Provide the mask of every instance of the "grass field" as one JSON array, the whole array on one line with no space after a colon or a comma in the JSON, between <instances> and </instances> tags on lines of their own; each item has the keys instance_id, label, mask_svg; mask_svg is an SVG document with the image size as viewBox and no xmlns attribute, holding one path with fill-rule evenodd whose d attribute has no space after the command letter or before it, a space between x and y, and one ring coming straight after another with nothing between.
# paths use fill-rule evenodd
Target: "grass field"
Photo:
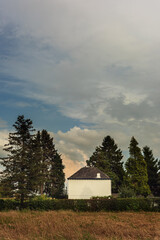
<instances>
[{"instance_id":1,"label":"grass field","mask_svg":"<svg viewBox=\"0 0 160 240\"><path fill-rule=\"evenodd\" d=\"M9 212L0 212L0 240L53 240L96 240L94 239L103 240L138 240L142 239L147 240L160 240L160 213L149 213L140 212L142 213L120 212L116 213L112 212L95 212L89 213L83 212L61 211L40 212L36 211L20 212L13 211Z\"/></svg>"}]
</instances>

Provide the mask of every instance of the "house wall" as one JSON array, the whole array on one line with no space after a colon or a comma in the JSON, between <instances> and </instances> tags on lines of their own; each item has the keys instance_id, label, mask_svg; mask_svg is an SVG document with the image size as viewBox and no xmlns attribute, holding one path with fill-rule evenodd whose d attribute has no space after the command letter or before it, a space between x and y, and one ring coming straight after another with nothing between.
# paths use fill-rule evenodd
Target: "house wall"
<instances>
[{"instance_id":1,"label":"house wall","mask_svg":"<svg viewBox=\"0 0 160 240\"><path fill-rule=\"evenodd\" d=\"M111 180L75 180L71 179L73 180L68 180L68 198L71 199L89 199L94 196L110 196L111 194Z\"/></svg>"}]
</instances>

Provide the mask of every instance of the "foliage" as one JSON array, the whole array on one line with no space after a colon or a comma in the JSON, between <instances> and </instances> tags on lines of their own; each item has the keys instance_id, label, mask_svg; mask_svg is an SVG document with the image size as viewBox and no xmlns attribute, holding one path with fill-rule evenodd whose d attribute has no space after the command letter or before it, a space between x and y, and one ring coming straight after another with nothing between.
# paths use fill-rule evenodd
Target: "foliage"
<instances>
[{"instance_id":1,"label":"foliage","mask_svg":"<svg viewBox=\"0 0 160 240\"><path fill-rule=\"evenodd\" d=\"M30 184L30 167L29 163L31 160L30 150L31 146L31 140L34 136L30 133L34 130L32 125L32 121L29 119L25 119L23 115L22 116L18 116L17 120L13 126L15 128L15 132L9 134L9 143L5 145L5 146L4 150L8 153L6 158L2 158L2 166L6 169L4 169L2 177L2 181L6 182L10 185L11 191L12 193L16 194L20 197L21 201L21 204L23 204L25 198L29 195L32 190L32 186Z\"/></svg>"},{"instance_id":2,"label":"foliage","mask_svg":"<svg viewBox=\"0 0 160 240\"><path fill-rule=\"evenodd\" d=\"M5 211L12 210L17 210L21 208L19 207L21 207L19 202L17 200L13 199L0 199L0 211L5 210Z\"/></svg>"},{"instance_id":3,"label":"foliage","mask_svg":"<svg viewBox=\"0 0 160 240\"><path fill-rule=\"evenodd\" d=\"M129 150L130 156L127 161L125 165L126 166L127 176L125 180L127 185L135 191L136 195L139 195L146 196L150 194L150 189L148 183L147 165L141 153L141 149L138 147L138 143L134 137L132 137L130 143Z\"/></svg>"},{"instance_id":4,"label":"foliage","mask_svg":"<svg viewBox=\"0 0 160 240\"><path fill-rule=\"evenodd\" d=\"M63 194L63 190L64 184L65 179L63 170L64 168L60 154L55 149L53 142L53 138L51 138L49 134L46 130L38 131L36 135L30 134L34 131L31 119L25 119L23 115L22 116L18 116L17 120L13 126L15 128L15 132L9 134L8 144L5 145L4 149L7 153L7 157L1 158L1 163L4 168L2 174L2 178L0 184L0 193L2 197L15 197L21 201L21 205L23 205L25 199L27 199L39 193L44 194L45 192L48 196L55 197L59 197Z\"/></svg>"},{"instance_id":5,"label":"foliage","mask_svg":"<svg viewBox=\"0 0 160 240\"><path fill-rule=\"evenodd\" d=\"M38 159L37 158L37 163L39 167L38 176L39 174L39 184L40 192L41 194L46 193L48 196L53 197L60 197L63 193L63 192L65 177L63 170L64 168L60 154L59 155L56 149L55 150L55 146L53 143L53 138L51 138L49 133L45 130L41 130L43 131L41 132L38 131L36 138L36 144L38 147L39 152L41 153Z\"/></svg>"},{"instance_id":6,"label":"foliage","mask_svg":"<svg viewBox=\"0 0 160 240\"><path fill-rule=\"evenodd\" d=\"M159 172L158 162L159 162L157 158L156 160L153 156L152 150L147 146L146 145L143 149L143 153L144 159L147 165L148 180L148 184L151 190L152 194L154 194L156 196L160 195L160 190L159 175L158 170Z\"/></svg>"},{"instance_id":7,"label":"foliage","mask_svg":"<svg viewBox=\"0 0 160 240\"><path fill-rule=\"evenodd\" d=\"M131 211L129 210L138 211L160 211L160 199L158 198L154 199L140 198L116 198L118 199L113 198L109 199L98 198L96 199L85 200L87 199L80 200L54 199L33 199L24 202L23 209L38 210L44 211L53 210L63 210L84 211L89 211L93 212L98 211ZM13 210L20 209L21 207L20 202L17 201L13 199L0 199L0 210Z\"/></svg>"},{"instance_id":8,"label":"foliage","mask_svg":"<svg viewBox=\"0 0 160 240\"><path fill-rule=\"evenodd\" d=\"M107 136L103 139L102 146L96 147L96 149L94 153L92 155L89 160L86 161L88 166L93 166L97 167L108 175L112 180L112 191L114 192L118 192L119 185L120 186L121 186L125 172L124 172L122 159L123 157L122 152L114 141L114 139L109 136Z\"/></svg>"},{"instance_id":9,"label":"foliage","mask_svg":"<svg viewBox=\"0 0 160 240\"><path fill-rule=\"evenodd\" d=\"M5 179L6 180L1 180L0 185L0 197L2 198L13 197L13 194L11 190L10 182L9 182Z\"/></svg>"},{"instance_id":10,"label":"foliage","mask_svg":"<svg viewBox=\"0 0 160 240\"><path fill-rule=\"evenodd\" d=\"M110 199L114 197L111 195L109 196L104 196L102 197L98 196L94 196L90 199Z\"/></svg>"},{"instance_id":11,"label":"foliage","mask_svg":"<svg viewBox=\"0 0 160 240\"><path fill-rule=\"evenodd\" d=\"M121 186L120 185L119 192L119 197L122 198L132 198L136 196L134 189L124 184Z\"/></svg>"},{"instance_id":12,"label":"foliage","mask_svg":"<svg viewBox=\"0 0 160 240\"><path fill-rule=\"evenodd\" d=\"M29 198L33 201L35 201L35 200L39 201L43 200L41 201L46 200L52 199L44 194L40 195L39 195L32 197L34 198Z\"/></svg>"}]
</instances>

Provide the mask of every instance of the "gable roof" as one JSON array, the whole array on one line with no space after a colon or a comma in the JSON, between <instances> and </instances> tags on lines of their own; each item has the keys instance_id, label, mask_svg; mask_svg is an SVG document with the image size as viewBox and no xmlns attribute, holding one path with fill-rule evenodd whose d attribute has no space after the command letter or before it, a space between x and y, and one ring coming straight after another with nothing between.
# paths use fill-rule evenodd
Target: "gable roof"
<instances>
[{"instance_id":1,"label":"gable roof","mask_svg":"<svg viewBox=\"0 0 160 240\"><path fill-rule=\"evenodd\" d=\"M90 179L101 180L105 180L110 179L109 176L108 176L103 172L97 168L95 167L83 167L67 179L69 180L76 179ZM100 178L97 178L97 174L99 173L100 174Z\"/></svg>"}]
</instances>

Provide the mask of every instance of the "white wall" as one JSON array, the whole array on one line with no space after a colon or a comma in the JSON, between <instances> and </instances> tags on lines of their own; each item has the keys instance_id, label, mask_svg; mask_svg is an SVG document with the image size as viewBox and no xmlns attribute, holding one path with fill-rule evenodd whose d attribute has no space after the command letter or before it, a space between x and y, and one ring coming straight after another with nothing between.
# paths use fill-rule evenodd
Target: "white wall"
<instances>
[{"instance_id":1,"label":"white wall","mask_svg":"<svg viewBox=\"0 0 160 240\"><path fill-rule=\"evenodd\" d=\"M111 194L111 180L68 180L68 198L71 199L89 199L94 196L110 196Z\"/></svg>"}]
</instances>

